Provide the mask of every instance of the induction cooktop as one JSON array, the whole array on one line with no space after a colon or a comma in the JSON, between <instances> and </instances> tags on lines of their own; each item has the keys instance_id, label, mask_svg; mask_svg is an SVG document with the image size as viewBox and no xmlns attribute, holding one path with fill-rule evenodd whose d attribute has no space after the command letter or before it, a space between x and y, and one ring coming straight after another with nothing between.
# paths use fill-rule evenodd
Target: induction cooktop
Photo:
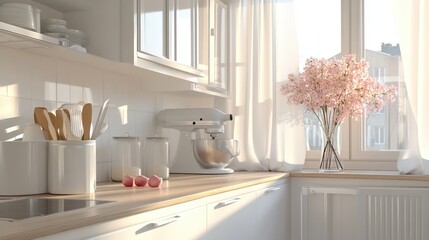
<instances>
[{"instance_id":1,"label":"induction cooktop","mask_svg":"<svg viewBox=\"0 0 429 240\"><path fill-rule=\"evenodd\" d=\"M42 216L74 210L90 207L111 202L111 201L86 200L76 199L61 199L39 198L23 198L25 199L20 199L4 200L0 201L0 220L9 221L15 221L33 217Z\"/></svg>"}]
</instances>

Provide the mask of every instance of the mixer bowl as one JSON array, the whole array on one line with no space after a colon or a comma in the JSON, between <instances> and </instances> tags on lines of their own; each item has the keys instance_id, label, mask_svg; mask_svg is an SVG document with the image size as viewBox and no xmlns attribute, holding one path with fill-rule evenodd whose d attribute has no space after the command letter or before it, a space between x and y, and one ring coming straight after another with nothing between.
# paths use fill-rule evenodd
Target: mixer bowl
<instances>
[{"instance_id":1,"label":"mixer bowl","mask_svg":"<svg viewBox=\"0 0 429 240\"><path fill-rule=\"evenodd\" d=\"M239 151L238 144L237 140L231 139L196 139L192 140L194 156L201 167L208 169L221 169L227 166L231 161L234 157L239 155Z\"/></svg>"}]
</instances>

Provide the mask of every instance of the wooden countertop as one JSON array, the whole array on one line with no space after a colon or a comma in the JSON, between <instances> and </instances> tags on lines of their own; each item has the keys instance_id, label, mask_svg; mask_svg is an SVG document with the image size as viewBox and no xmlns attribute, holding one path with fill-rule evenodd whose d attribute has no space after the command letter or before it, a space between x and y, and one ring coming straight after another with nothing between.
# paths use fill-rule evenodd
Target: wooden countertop
<instances>
[{"instance_id":1,"label":"wooden countertop","mask_svg":"<svg viewBox=\"0 0 429 240\"><path fill-rule=\"evenodd\" d=\"M193 175L177 174L171 175L170 179L164 182L160 188L140 187L126 188L120 183L111 182L98 184L96 193L83 195L47 195L27 196L30 197L42 197L55 198L105 200L114 202L87 208L39 217L35 217L13 222L5 221L0 221L0 239L32 239L86 226L130 216L141 213L213 195L220 193L269 182L285 179L288 175L287 173L261 172L236 172L236 173L225 175Z\"/></svg>"}]
</instances>

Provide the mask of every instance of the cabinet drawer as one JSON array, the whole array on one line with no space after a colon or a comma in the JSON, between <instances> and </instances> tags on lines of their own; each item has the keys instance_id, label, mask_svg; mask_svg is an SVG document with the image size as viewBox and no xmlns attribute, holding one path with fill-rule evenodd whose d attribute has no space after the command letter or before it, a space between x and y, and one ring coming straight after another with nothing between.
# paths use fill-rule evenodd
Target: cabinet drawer
<instances>
[{"instance_id":1,"label":"cabinet drawer","mask_svg":"<svg viewBox=\"0 0 429 240\"><path fill-rule=\"evenodd\" d=\"M201 207L164 217L132 226L130 227L113 232L105 234L92 238L93 239L101 240L134 239L156 240L161 239L165 240L174 239L201 239L206 231L206 226L205 222L206 216L205 207ZM183 231L184 229L188 229L187 231Z\"/></svg>"},{"instance_id":2,"label":"cabinet drawer","mask_svg":"<svg viewBox=\"0 0 429 240\"><path fill-rule=\"evenodd\" d=\"M256 192L241 195L212 203L207 205L207 235L208 239L253 239L256 226L255 215L256 217L256 210L255 206L256 202Z\"/></svg>"}]
</instances>

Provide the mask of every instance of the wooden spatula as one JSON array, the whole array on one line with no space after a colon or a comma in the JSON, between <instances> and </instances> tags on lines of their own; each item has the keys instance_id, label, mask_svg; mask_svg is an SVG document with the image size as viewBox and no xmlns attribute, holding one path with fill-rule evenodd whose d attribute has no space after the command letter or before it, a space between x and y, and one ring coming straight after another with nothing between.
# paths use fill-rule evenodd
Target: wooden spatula
<instances>
[{"instance_id":1,"label":"wooden spatula","mask_svg":"<svg viewBox=\"0 0 429 240\"><path fill-rule=\"evenodd\" d=\"M82 117L83 133L82 140L90 140L90 131L92 119L92 105L91 103L87 103L83 106L82 113Z\"/></svg>"}]
</instances>

